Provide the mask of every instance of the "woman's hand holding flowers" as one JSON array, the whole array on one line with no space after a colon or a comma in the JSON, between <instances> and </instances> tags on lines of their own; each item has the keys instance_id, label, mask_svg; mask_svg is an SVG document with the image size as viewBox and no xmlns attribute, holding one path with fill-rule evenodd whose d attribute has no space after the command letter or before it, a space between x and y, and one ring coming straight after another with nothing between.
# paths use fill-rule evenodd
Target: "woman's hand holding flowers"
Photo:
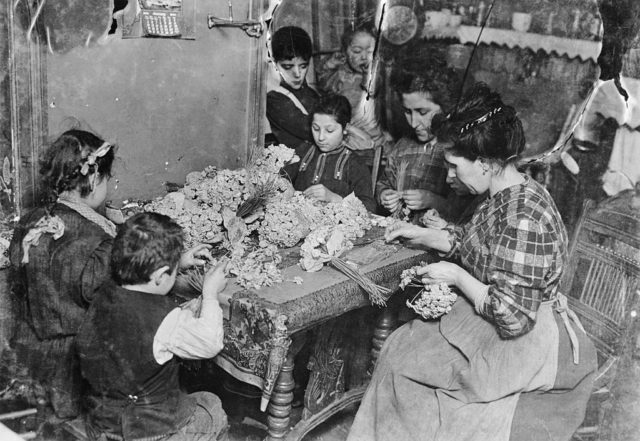
<instances>
[{"instance_id":1,"label":"woman's hand holding flowers","mask_svg":"<svg viewBox=\"0 0 640 441\"><path fill-rule=\"evenodd\" d=\"M423 243L423 238L427 229L402 221L398 221L386 228L385 235L385 241L390 242L396 239L404 239L404 241L410 245L417 245L428 246L428 244Z\"/></svg>"},{"instance_id":2,"label":"woman's hand holding flowers","mask_svg":"<svg viewBox=\"0 0 640 441\"><path fill-rule=\"evenodd\" d=\"M422 283L427 284L432 284L445 283L450 286L458 286L461 275L464 270L459 266L453 263L444 261L441 261L418 268L416 272L416 276L421 276Z\"/></svg>"}]
</instances>

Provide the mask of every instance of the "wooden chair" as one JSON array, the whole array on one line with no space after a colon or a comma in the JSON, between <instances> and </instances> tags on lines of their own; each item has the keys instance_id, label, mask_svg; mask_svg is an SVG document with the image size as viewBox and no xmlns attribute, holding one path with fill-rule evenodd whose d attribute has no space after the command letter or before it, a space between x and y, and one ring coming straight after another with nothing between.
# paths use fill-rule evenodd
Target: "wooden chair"
<instances>
[{"instance_id":1,"label":"wooden chair","mask_svg":"<svg viewBox=\"0 0 640 441\"><path fill-rule=\"evenodd\" d=\"M602 424L612 406L611 388L621 359L629 345L631 331L635 328L635 317L640 291L640 198L634 189L618 196L608 199L596 206L591 200L585 202L570 245L570 264L562 283L562 291L567 295L571 309L577 314L596 347L598 355L598 372L583 424L574 435L573 440L597 440L602 431Z\"/></svg>"}]
</instances>

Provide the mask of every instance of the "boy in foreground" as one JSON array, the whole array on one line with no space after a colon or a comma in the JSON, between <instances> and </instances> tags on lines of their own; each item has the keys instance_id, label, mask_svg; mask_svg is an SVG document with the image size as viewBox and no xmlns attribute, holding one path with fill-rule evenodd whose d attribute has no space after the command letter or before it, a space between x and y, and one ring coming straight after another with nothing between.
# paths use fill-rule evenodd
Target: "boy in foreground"
<instances>
[{"instance_id":1,"label":"boy in foreground","mask_svg":"<svg viewBox=\"0 0 640 441\"><path fill-rule=\"evenodd\" d=\"M155 213L141 213L126 221L115 239L111 258L112 280L101 288L78 334L77 343L80 356L82 373L90 385L86 398L88 412L86 425L89 438L93 440L119 439L134 440L206 440L227 439L227 419L218 397L210 392L197 392L188 395L180 389L178 357L184 359L202 359L214 357L223 347L222 313L217 297L226 285L224 263L206 272L201 299L201 307L179 308L168 295L175 282L183 248L183 237L181 227L166 216Z\"/></svg>"}]
</instances>

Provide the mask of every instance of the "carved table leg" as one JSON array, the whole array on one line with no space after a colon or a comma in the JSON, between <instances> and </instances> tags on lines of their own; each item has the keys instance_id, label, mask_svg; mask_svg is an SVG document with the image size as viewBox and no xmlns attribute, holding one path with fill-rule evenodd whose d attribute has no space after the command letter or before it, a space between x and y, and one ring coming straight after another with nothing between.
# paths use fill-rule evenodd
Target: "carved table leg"
<instances>
[{"instance_id":1,"label":"carved table leg","mask_svg":"<svg viewBox=\"0 0 640 441\"><path fill-rule=\"evenodd\" d=\"M347 337L345 320L338 318L321 325L316 330L315 344L308 365L311 372L305 393L302 418L306 419L318 412L337 399L344 393L344 366L343 353L344 341Z\"/></svg>"},{"instance_id":2,"label":"carved table leg","mask_svg":"<svg viewBox=\"0 0 640 441\"><path fill-rule=\"evenodd\" d=\"M371 360L368 374L371 375L375 367L381 349L384 343L389 336L395 329L397 322L397 311L392 307L388 307L383 309L377 321L374 331L372 339Z\"/></svg>"},{"instance_id":3,"label":"carved table leg","mask_svg":"<svg viewBox=\"0 0 640 441\"><path fill-rule=\"evenodd\" d=\"M274 388L268 407L268 415L267 419L268 425L268 435L266 439L268 441L283 439L289 430L290 426L290 422L291 404L293 400L293 391L295 384L293 376L294 358L295 354L289 353L282 367Z\"/></svg>"}]
</instances>

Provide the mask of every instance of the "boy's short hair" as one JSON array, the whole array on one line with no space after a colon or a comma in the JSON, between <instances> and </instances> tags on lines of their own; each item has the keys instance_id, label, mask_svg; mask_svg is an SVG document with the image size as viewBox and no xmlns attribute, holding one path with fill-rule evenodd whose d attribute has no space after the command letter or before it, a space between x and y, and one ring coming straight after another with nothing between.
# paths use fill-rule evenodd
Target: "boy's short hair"
<instances>
[{"instance_id":1,"label":"boy's short hair","mask_svg":"<svg viewBox=\"0 0 640 441\"><path fill-rule=\"evenodd\" d=\"M301 28L293 26L287 26L279 29L274 33L271 42L271 50L273 58L276 62L293 59L299 57L308 62L313 52L311 39L307 32Z\"/></svg>"},{"instance_id":2,"label":"boy's short hair","mask_svg":"<svg viewBox=\"0 0 640 441\"><path fill-rule=\"evenodd\" d=\"M168 266L172 272L179 263L183 246L183 235L182 228L169 217L158 213L147 212L134 215L122 225L114 241L111 257L111 267L112 277L118 285L130 285L143 284L149 282L152 273L163 266Z\"/></svg>"}]
</instances>

